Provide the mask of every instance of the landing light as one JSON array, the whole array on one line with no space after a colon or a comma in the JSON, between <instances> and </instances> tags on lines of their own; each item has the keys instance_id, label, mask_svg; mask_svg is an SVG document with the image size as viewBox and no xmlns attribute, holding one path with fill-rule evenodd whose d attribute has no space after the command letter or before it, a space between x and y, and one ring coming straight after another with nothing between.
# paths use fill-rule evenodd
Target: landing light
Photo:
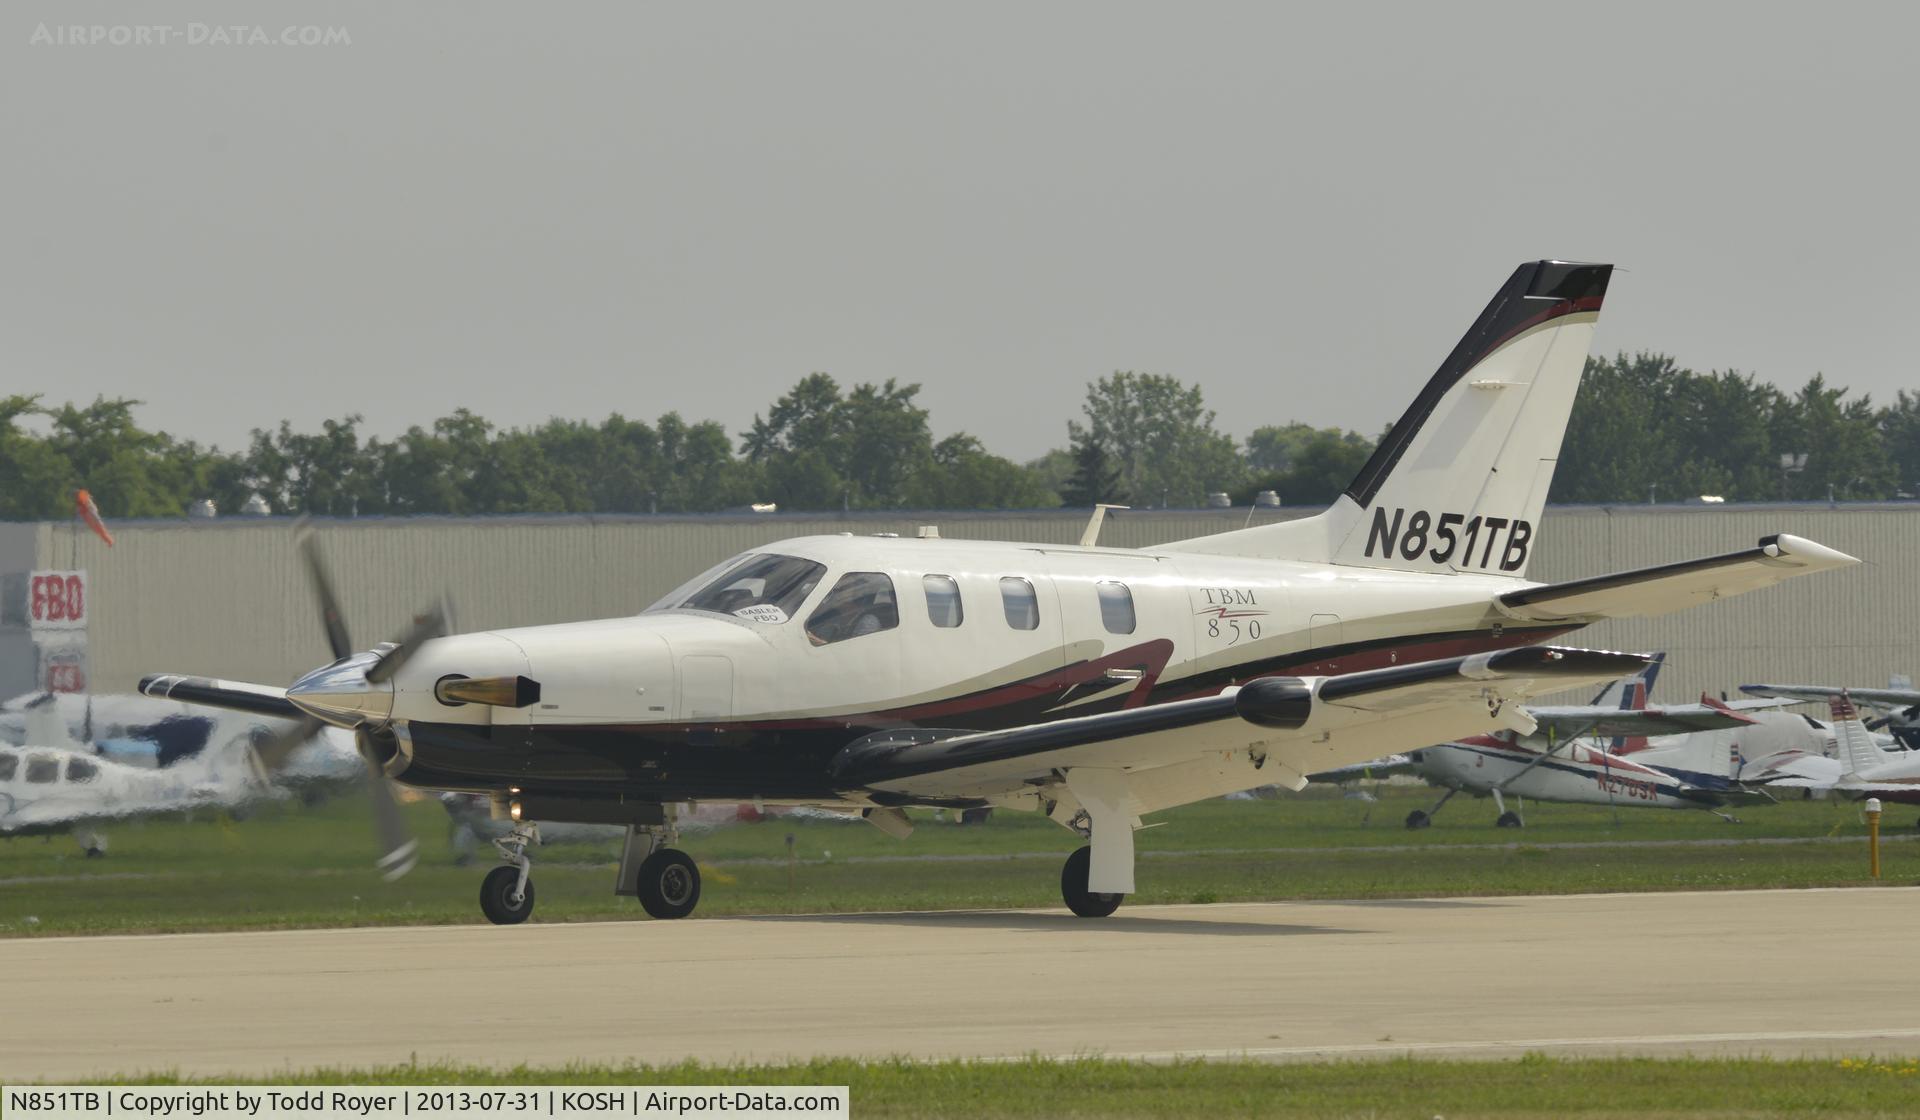
<instances>
[{"instance_id":1,"label":"landing light","mask_svg":"<svg viewBox=\"0 0 1920 1120\"><path fill-rule=\"evenodd\" d=\"M521 822L522 818L522 807L521 803L517 798L509 802L509 813L510 819L517 823Z\"/></svg>"}]
</instances>

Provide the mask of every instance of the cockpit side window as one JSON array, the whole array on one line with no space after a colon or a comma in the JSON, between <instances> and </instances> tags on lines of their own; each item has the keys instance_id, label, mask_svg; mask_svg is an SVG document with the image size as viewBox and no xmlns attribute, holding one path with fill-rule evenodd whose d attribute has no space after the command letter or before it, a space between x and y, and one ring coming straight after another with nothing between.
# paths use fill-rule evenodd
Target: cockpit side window
<instances>
[{"instance_id":1,"label":"cockpit side window","mask_svg":"<svg viewBox=\"0 0 1920 1120\"><path fill-rule=\"evenodd\" d=\"M778 624L786 622L815 588L826 571L824 564L802 558L769 554L749 557L674 606L681 608L731 615L757 622Z\"/></svg>"},{"instance_id":2,"label":"cockpit side window","mask_svg":"<svg viewBox=\"0 0 1920 1120\"><path fill-rule=\"evenodd\" d=\"M59 760L56 756L48 754L36 754L27 756L25 772L25 779L28 783L41 784L51 783L57 780L59 772Z\"/></svg>"},{"instance_id":3,"label":"cockpit side window","mask_svg":"<svg viewBox=\"0 0 1920 1120\"><path fill-rule=\"evenodd\" d=\"M953 628L962 625L964 613L960 590L956 580L951 575L929 574L923 577L923 586L930 618L934 626L941 628Z\"/></svg>"},{"instance_id":4,"label":"cockpit side window","mask_svg":"<svg viewBox=\"0 0 1920 1120\"><path fill-rule=\"evenodd\" d=\"M806 626L807 637L814 645L825 645L895 628L900 624L893 582L886 574L875 572L851 572L842 576L809 617Z\"/></svg>"},{"instance_id":5,"label":"cockpit side window","mask_svg":"<svg viewBox=\"0 0 1920 1120\"><path fill-rule=\"evenodd\" d=\"M1039 607L1035 590L1030 580L1019 577L1003 577L1000 581L1003 609L1008 626L1017 630L1036 630L1039 625Z\"/></svg>"},{"instance_id":6,"label":"cockpit side window","mask_svg":"<svg viewBox=\"0 0 1920 1120\"><path fill-rule=\"evenodd\" d=\"M99 770L96 763L84 757L74 756L68 760L66 774L67 781L76 783L93 781L98 775Z\"/></svg>"},{"instance_id":7,"label":"cockpit side window","mask_svg":"<svg viewBox=\"0 0 1920 1120\"><path fill-rule=\"evenodd\" d=\"M0 751L0 782L12 781L16 776L18 769L18 756L8 752Z\"/></svg>"}]
</instances>

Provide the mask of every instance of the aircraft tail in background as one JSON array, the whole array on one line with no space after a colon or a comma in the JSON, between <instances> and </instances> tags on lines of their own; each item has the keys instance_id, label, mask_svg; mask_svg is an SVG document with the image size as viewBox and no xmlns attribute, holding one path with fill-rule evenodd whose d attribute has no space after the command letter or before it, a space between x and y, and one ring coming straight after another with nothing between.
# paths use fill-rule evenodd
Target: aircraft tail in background
<instances>
[{"instance_id":1,"label":"aircraft tail in background","mask_svg":"<svg viewBox=\"0 0 1920 1120\"><path fill-rule=\"evenodd\" d=\"M1838 756L1843 775L1860 775L1890 760L1887 753L1878 746L1853 702L1850 693L1844 690L1830 698L1829 704Z\"/></svg>"}]
</instances>

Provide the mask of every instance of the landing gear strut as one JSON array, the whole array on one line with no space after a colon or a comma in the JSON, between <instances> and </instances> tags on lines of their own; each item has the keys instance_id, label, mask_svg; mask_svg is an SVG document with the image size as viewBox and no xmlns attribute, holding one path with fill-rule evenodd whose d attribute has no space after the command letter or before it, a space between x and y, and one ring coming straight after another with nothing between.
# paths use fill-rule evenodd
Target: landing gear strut
<instances>
[{"instance_id":1,"label":"landing gear strut","mask_svg":"<svg viewBox=\"0 0 1920 1120\"><path fill-rule=\"evenodd\" d=\"M533 823L522 823L515 826L508 834L493 841L506 865L492 869L483 880L480 893L481 912L494 924L517 924L526 920L533 911L535 894L530 877L531 860L526 853L527 847L538 844L538 825Z\"/></svg>"},{"instance_id":2,"label":"landing gear strut","mask_svg":"<svg viewBox=\"0 0 1920 1120\"><path fill-rule=\"evenodd\" d=\"M1410 830L1422 829L1430 826L1432 816L1453 797L1457 790L1449 789L1430 810L1415 810L1409 813L1405 820L1405 827Z\"/></svg>"},{"instance_id":3,"label":"landing gear strut","mask_svg":"<svg viewBox=\"0 0 1920 1120\"><path fill-rule=\"evenodd\" d=\"M1499 812L1495 825L1500 828L1519 828L1524 827L1524 822L1520 813L1515 810L1508 810L1505 804L1502 792L1499 788L1495 788L1490 791Z\"/></svg>"}]
</instances>

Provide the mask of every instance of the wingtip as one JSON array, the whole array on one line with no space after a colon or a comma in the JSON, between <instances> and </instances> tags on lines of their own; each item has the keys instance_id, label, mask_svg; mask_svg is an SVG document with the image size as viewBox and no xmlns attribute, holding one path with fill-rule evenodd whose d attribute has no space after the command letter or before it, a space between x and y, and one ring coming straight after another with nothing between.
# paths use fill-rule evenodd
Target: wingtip
<instances>
[{"instance_id":1,"label":"wingtip","mask_svg":"<svg viewBox=\"0 0 1920 1120\"><path fill-rule=\"evenodd\" d=\"M1796 566L1821 569L1837 568L1863 563L1860 559L1812 540L1787 533L1778 533L1761 539L1758 545L1772 557L1793 562Z\"/></svg>"}]
</instances>

